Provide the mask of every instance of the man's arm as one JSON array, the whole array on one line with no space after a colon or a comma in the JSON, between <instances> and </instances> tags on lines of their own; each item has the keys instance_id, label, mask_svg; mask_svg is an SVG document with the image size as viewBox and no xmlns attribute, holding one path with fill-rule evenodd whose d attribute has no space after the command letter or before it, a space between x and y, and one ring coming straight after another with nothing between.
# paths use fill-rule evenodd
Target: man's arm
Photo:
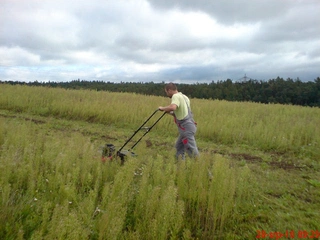
<instances>
[{"instance_id":1,"label":"man's arm","mask_svg":"<svg viewBox=\"0 0 320 240\"><path fill-rule=\"evenodd\" d=\"M175 104L171 104L169 105L164 107L160 106L159 109L160 111L164 111L168 113L172 112L170 111L175 111L177 109L177 105Z\"/></svg>"}]
</instances>

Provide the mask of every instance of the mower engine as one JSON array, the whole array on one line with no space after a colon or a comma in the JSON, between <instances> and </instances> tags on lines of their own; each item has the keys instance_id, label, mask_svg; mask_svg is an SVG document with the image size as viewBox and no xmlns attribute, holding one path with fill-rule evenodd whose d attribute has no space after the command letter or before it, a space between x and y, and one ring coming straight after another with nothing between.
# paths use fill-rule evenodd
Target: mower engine
<instances>
[{"instance_id":1,"label":"mower engine","mask_svg":"<svg viewBox=\"0 0 320 240\"><path fill-rule=\"evenodd\" d=\"M102 161L106 161L107 159L112 160L112 159L115 154L115 146L112 144L104 144L106 145L102 147Z\"/></svg>"},{"instance_id":2,"label":"mower engine","mask_svg":"<svg viewBox=\"0 0 320 240\"><path fill-rule=\"evenodd\" d=\"M136 156L135 153L128 151L125 150L119 151L116 152L115 146L112 144L104 144L106 145L102 147L102 161L104 162L107 160L113 160L113 158L120 157L121 163L122 164L124 163L125 159L125 157L129 155L134 156Z\"/></svg>"}]
</instances>

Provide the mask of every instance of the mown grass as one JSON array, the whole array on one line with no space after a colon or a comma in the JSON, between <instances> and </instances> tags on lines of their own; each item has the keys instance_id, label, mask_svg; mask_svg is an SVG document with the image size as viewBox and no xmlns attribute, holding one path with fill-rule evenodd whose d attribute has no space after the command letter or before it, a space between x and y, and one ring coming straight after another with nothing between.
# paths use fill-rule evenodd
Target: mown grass
<instances>
[{"instance_id":1,"label":"mown grass","mask_svg":"<svg viewBox=\"0 0 320 240\"><path fill-rule=\"evenodd\" d=\"M288 106L230 102L193 99L192 103L198 126L198 142L202 157L196 161L175 162L173 145L176 129L169 117L162 119L147 137L152 146L141 142L135 150L139 155L128 159L122 167L117 161L101 162L99 147L108 141L119 147L157 106L168 104L168 99L159 97L89 91L1 85L0 92L0 160L1 182L0 239L254 239L258 231L275 232L294 231L297 239L299 231L316 231L320 225L319 204L320 200L319 151L319 109Z\"/></svg>"}]
</instances>

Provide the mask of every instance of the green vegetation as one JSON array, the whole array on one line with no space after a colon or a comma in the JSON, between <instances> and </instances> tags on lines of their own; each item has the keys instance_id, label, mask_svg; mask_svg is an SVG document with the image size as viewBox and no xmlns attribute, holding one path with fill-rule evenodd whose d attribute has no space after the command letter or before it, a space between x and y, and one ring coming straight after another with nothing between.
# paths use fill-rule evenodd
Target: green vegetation
<instances>
[{"instance_id":1,"label":"green vegetation","mask_svg":"<svg viewBox=\"0 0 320 240\"><path fill-rule=\"evenodd\" d=\"M0 88L0 172L0 239L253 239L264 234L295 234L296 240L307 234L315 236L320 229L320 173L320 150L319 108L313 108L272 104L229 102L222 100L210 100L192 99L192 105L198 126L197 138L201 156L198 160L177 161L173 158L176 130L170 116L163 118L147 136L148 146L142 141L135 150L137 156L128 158L122 167L117 160L102 162L99 148L107 142L120 147L128 137L157 107L168 103L168 98L127 93L119 93L23 86L2 84Z\"/></svg>"},{"instance_id":2,"label":"green vegetation","mask_svg":"<svg viewBox=\"0 0 320 240\"><path fill-rule=\"evenodd\" d=\"M262 103L276 103L316 107L320 107L320 76L312 81L303 82L298 78L294 80L289 78L285 80L282 78L278 77L267 81L255 80L251 79L247 81L234 82L229 79L222 81L208 83L186 84L177 84L180 91L193 98L206 99L213 99L233 101L248 102L248 101ZM128 92L148 95L163 96L163 89L164 83L152 83L154 82L144 83L124 82L118 83L99 81L87 81L78 79L70 82L28 82L8 81L0 82L15 85L57 87L67 89L87 89L99 91L122 92Z\"/></svg>"}]
</instances>

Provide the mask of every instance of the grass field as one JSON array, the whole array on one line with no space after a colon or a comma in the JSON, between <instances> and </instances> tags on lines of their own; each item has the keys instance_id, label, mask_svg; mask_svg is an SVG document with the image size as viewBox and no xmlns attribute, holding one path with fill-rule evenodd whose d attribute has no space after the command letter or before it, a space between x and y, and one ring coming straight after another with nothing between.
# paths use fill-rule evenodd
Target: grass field
<instances>
[{"instance_id":1,"label":"grass field","mask_svg":"<svg viewBox=\"0 0 320 240\"><path fill-rule=\"evenodd\" d=\"M177 135L176 127L169 116L164 117L134 150L137 156L128 158L122 167L117 160L101 162L101 146L109 142L119 148L158 106L169 104L168 98L134 94L55 89L39 87L13 86L2 84L0 88L0 199L0 239L259 239L288 239L319 238L320 214L320 147L319 108L308 108L304 107L192 99L192 107L198 126L197 139L201 155L198 160L175 161L174 156L174 142Z\"/></svg>"}]
</instances>

